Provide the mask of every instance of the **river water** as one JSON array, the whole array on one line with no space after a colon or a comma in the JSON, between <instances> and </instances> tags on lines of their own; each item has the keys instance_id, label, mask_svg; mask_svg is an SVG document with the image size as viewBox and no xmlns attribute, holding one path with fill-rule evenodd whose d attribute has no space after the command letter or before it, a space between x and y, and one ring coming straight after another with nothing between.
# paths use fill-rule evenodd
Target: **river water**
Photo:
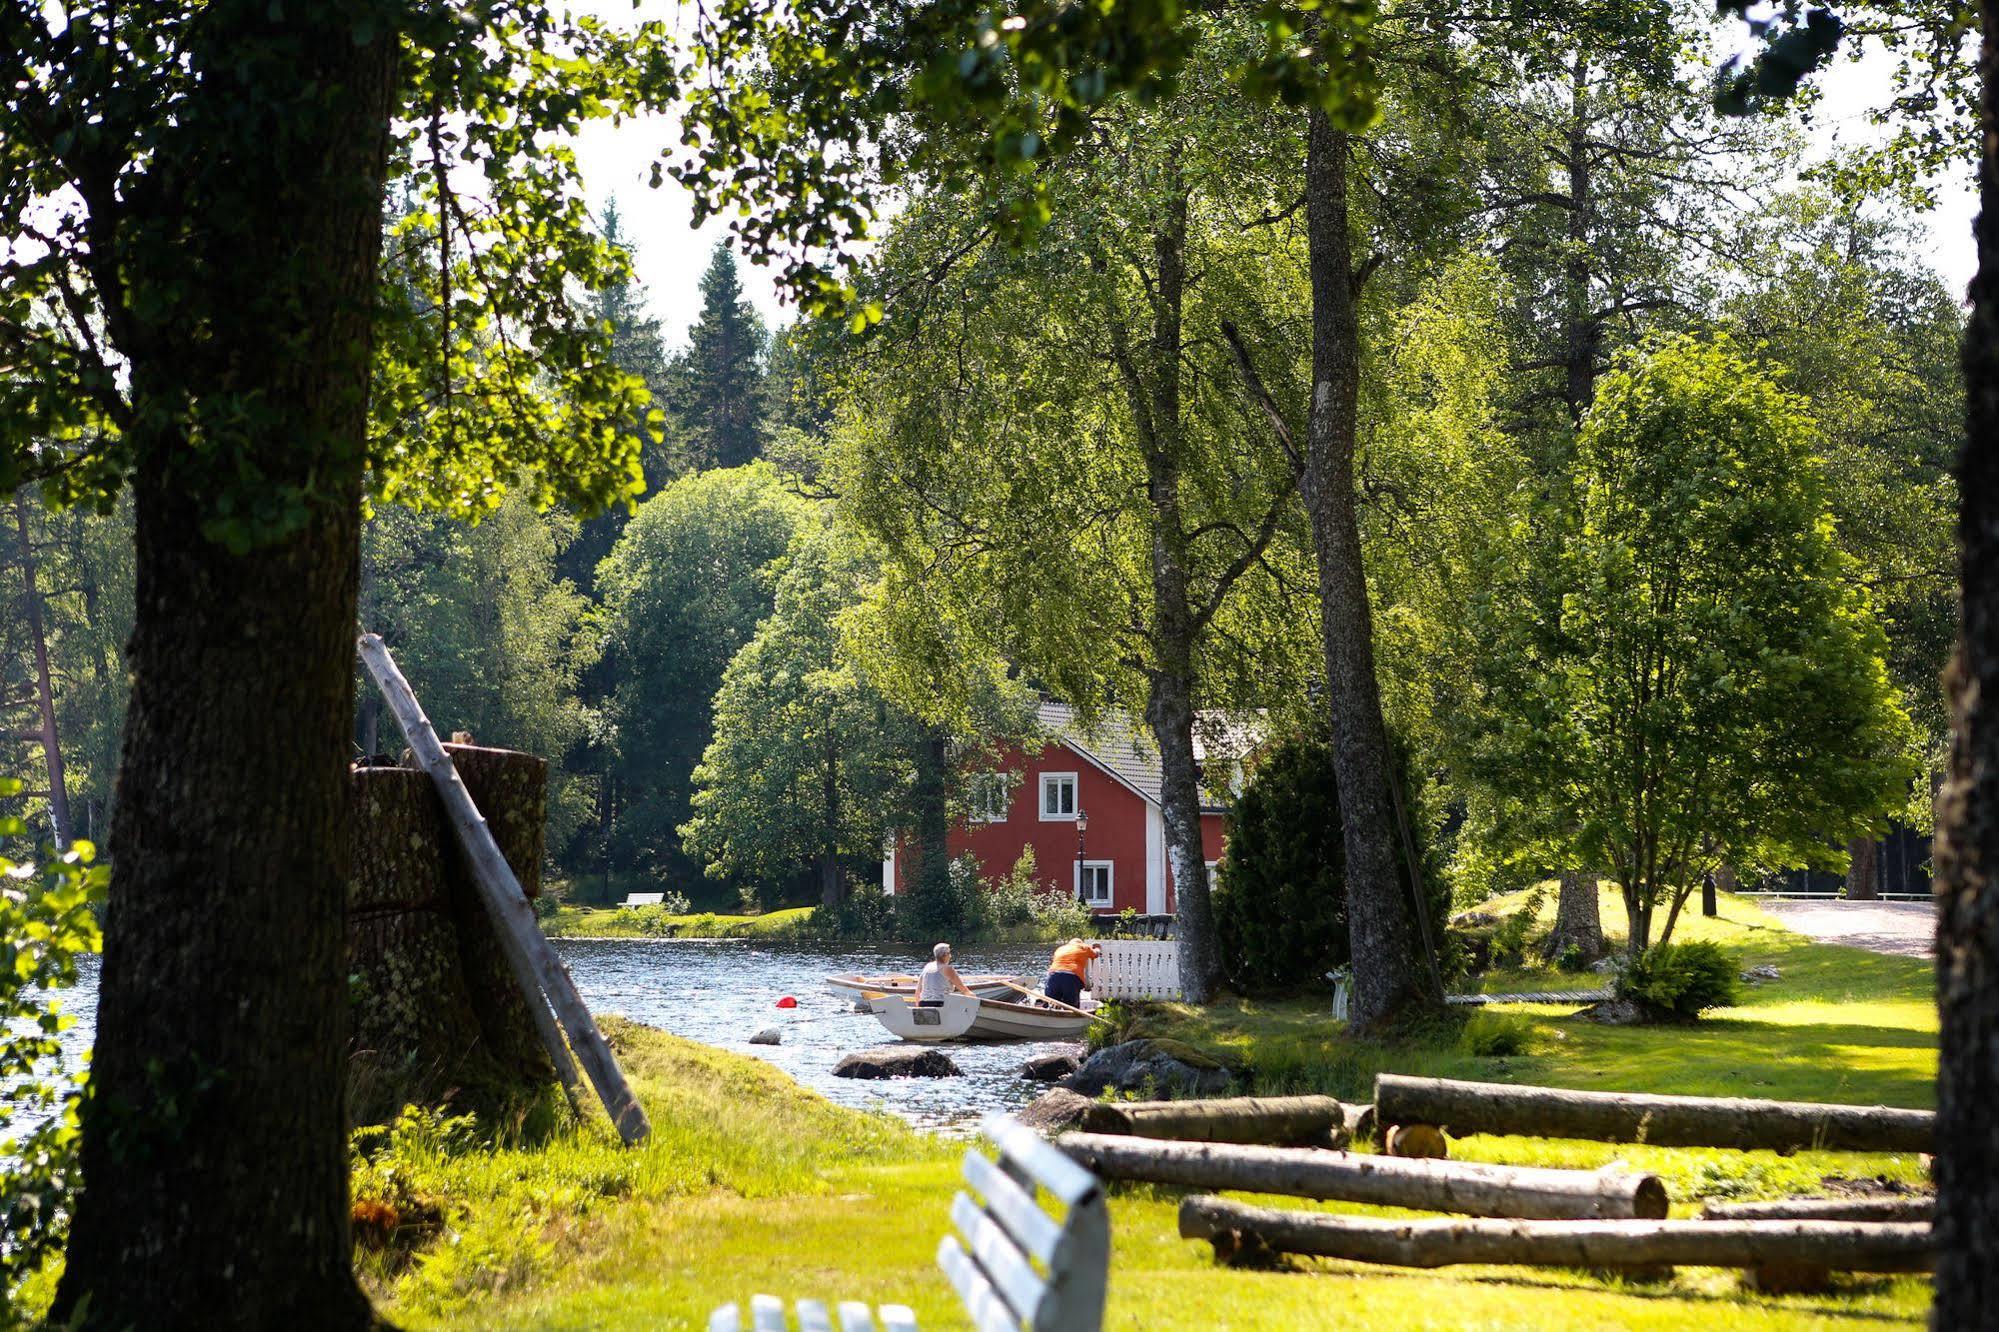
<instances>
[{"instance_id":1,"label":"river water","mask_svg":"<svg viewBox=\"0 0 1999 1332\"><path fill-rule=\"evenodd\" d=\"M831 1071L845 1053L895 1042L874 1018L825 990L824 977L841 972L912 971L926 958L913 950L769 943L743 940L559 939L554 941L587 1005L597 1014L616 1013L693 1040L762 1059L842 1106L894 1113L921 1127L949 1132L967 1130L987 1112L1018 1107L1040 1088L1015 1076L1023 1059L1061 1047L1042 1043L952 1043L944 1047L965 1075L955 1078L872 1081L835 1078ZM955 961L963 970L1021 975L1033 983L1046 969L1048 953L1044 945L965 950ZM58 997L78 1021L63 1037L66 1055L78 1061L93 1041L97 958L88 958L78 985ZM768 1025L780 1029L778 1046L749 1045L749 1037ZM777 1000L788 995L799 1001L796 1009L778 1009Z\"/></svg>"}]
</instances>

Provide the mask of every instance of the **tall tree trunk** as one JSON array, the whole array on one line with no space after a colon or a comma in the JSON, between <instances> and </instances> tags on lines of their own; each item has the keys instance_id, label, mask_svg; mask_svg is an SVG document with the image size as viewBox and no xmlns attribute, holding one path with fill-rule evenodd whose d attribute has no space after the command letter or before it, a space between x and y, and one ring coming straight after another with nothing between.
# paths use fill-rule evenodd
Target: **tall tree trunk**
<instances>
[{"instance_id":1,"label":"tall tree trunk","mask_svg":"<svg viewBox=\"0 0 1999 1332\"><path fill-rule=\"evenodd\" d=\"M1159 750L1162 774L1161 805L1168 863L1175 892L1181 988L1189 1002L1206 1003L1222 977L1201 833L1199 778L1193 743L1196 640L1201 628L1190 590L1189 536L1181 496L1184 441L1182 370L1188 196L1183 186L1166 199L1152 237L1154 270L1149 290L1152 324L1142 356L1134 350L1121 321L1112 313L1112 342L1146 466L1153 657L1149 670L1145 719Z\"/></svg>"},{"instance_id":2,"label":"tall tree trunk","mask_svg":"<svg viewBox=\"0 0 1999 1332\"><path fill-rule=\"evenodd\" d=\"M25 491L16 491L15 508L22 582L24 612L35 665L35 686L41 748L44 755L50 816L55 843L65 850L73 838L59 736L42 601L37 582L33 545L31 540Z\"/></svg>"},{"instance_id":3,"label":"tall tree trunk","mask_svg":"<svg viewBox=\"0 0 1999 1332\"><path fill-rule=\"evenodd\" d=\"M1980 213L1974 228L1979 258L1963 351L1968 427L1959 464L1961 589L1960 638L1951 676L1955 727L1949 776L1938 798L1935 856L1938 907L1937 976L1940 1017L1936 1235L1938 1246L1933 1327L1985 1326L1999 1307L1999 1118L1992 1110L1999 1101L1999 158L1999 4L1982 3Z\"/></svg>"},{"instance_id":4,"label":"tall tree trunk","mask_svg":"<svg viewBox=\"0 0 1999 1332\"><path fill-rule=\"evenodd\" d=\"M1550 961L1557 960L1571 947L1577 948L1585 962L1594 962L1605 953L1602 931L1599 894L1596 876L1569 869L1561 874L1560 879L1555 927L1543 945L1543 956Z\"/></svg>"},{"instance_id":5,"label":"tall tree trunk","mask_svg":"<svg viewBox=\"0 0 1999 1332\"><path fill-rule=\"evenodd\" d=\"M1870 834L1850 839L1847 845L1850 863L1845 883L1845 897L1852 900L1879 900L1881 890L1880 875L1879 844Z\"/></svg>"},{"instance_id":6,"label":"tall tree trunk","mask_svg":"<svg viewBox=\"0 0 1999 1332\"><path fill-rule=\"evenodd\" d=\"M1370 609L1363 565L1354 482L1360 350L1347 196L1348 137L1321 111L1310 114L1306 189L1313 318L1313 387L1301 486L1313 531L1317 557L1326 675L1346 858L1353 974L1352 1023L1364 1029L1424 999L1425 986L1395 849L1396 829L1389 788L1391 760L1375 670Z\"/></svg>"},{"instance_id":7,"label":"tall tree trunk","mask_svg":"<svg viewBox=\"0 0 1999 1332\"><path fill-rule=\"evenodd\" d=\"M1589 63L1580 50L1573 56L1570 77L1571 108L1565 149L1568 190L1567 249L1564 264L1564 396L1573 425L1579 423L1593 401L1602 325L1592 316L1591 289L1591 225L1593 218L1591 123L1588 111Z\"/></svg>"},{"instance_id":8,"label":"tall tree trunk","mask_svg":"<svg viewBox=\"0 0 1999 1332\"><path fill-rule=\"evenodd\" d=\"M158 202L182 228L177 245L121 251L120 284L105 292L132 376L137 597L131 656L133 679L112 835L113 875L78 1201L54 1318L98 1326L367 1327L372 1314L351 1273L343 1053L347 1027L343 909L350 852L347 753L352 731L359 514L384 174L397 67L395 34L360 29L380 6L217 0L187 34L186 64L196 76L142 179L120 197ZM257 484L297 506L287 527L245 553L203 533L214 506L217 454L233 458L228 485ZM149 304L120 304L135 289Z\"/></svg>"}]
</instances>

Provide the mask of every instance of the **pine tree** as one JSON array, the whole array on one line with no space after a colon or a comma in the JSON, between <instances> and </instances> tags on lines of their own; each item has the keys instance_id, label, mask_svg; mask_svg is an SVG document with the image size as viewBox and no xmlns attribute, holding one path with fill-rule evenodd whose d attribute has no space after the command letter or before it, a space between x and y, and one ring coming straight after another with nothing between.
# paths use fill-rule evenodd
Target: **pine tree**
<instances>
[{"instance_id":1,"label":"pine tree","mask_svg":"<svg viewBox=\"0 0 1999 1332\"><path fill-rule=\"evenodd\" d=\"M725 242L717 245L701 283L703 303L701 315L690 331L689 346L674 359L674 415L689 462L698 467L733 467L745 464L763 453L766 401L764 382L768 337L761 319L744 295L736 260Z\"/></svg>"}]
</instances>

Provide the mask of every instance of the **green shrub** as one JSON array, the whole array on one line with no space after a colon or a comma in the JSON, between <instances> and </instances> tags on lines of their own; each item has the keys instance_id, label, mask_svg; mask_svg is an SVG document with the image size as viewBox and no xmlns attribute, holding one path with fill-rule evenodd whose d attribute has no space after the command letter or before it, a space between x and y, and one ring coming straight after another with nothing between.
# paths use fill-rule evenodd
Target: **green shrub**
<instances>
[{"instance_id":1,"label":"green shrub","mask_svg":"<svg viewBox=\"0 0 1999 1332\"><path fill-rule=\"evenodd\" d=\"M1538 887L1529 893L1521 908L1506 916L1494 932L1491 945L1493 963L1497 966L1508 967L1520 966L1524 958L1531 934L1537 924L1540 911L1545 901L1545 891Z\"/></svg>"},{"instance_id":2,"label":"green shrub","mask_svg":"<svg viewBox=\"0 0 1999 1332\"><path fill-rule=\"evenodd\" d=\"M1572 943L1564 948L1555 960L1556 968L1565 973L1579 973L1588 970L1590 966L1589 957L1580 944Z\"/></svg>"},{"instance_id":3,"label":"green shrub","mask_svg":"<svg viewBox=\"0 0 1999 1332\"><path fill-rule=\"evenodd\" d=\"M1509 1057L1526 1053L1529 1047L1533 1025L1523 1014L1501 1013L1482 1008L1473 1013L1460 1034L1458 1045L1464 1054L1476 1057Z\"/></svg>"},{"instance_id":4,"label":"green shrub","mask_svg":"<svg viewBox=\"0 0 1999 1332\"><path fill-rule=\"evenodd\" d=\"M1251 994L1308 985L1349 960L1341 821L1330 745L1296 738L1282 744L1264 760L1228 816L1227 848L1213 896L1216 931L1225 973L1232 987Z\"/></svg>"},{"instance_id":5,"label":"green shrub","mask_svg":"<svg viewBox=\"0 0 1999 1332\"><path fill-rule=\"evenodd\" d=\"M1696 941L1677 945L1663 944L1655 946L1620 972L1615 987L1619 996L1682 1019L1693 1019L1706 1009L1733 1005L1738 994L1738 973L1733 959L1712 941Z\"/></svg>"}]
</instances>

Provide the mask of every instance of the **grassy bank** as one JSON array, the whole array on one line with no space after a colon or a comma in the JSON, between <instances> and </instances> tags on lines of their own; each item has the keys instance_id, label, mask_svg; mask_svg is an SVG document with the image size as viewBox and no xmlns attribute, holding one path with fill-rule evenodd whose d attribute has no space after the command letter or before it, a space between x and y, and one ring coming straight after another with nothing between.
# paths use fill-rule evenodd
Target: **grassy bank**
<instances>
[{"instance_id":1,"label":"grassy bank","mask_svg":"<svg viewBox=\"0 0 1999 1332\"><path fill-rule=\"evenodd\" d=\"M454 1149L419 1131L360 1172L364 1193L385 1176L443 1201L449 1222L416 1252L368 1250L362 1265L374 1295L406 1327L698 1328L713 1305L759 1292L911 1303L927 1329L965 1326L931 1258L956 1181L957 1146L927 1138L890 1119L837 1109L761 1064L615 1021L612 1039L656 1125L653 1143L633 1153L612 1145L601 1123L537 1150ZM1784 975L1694 1029L1607 1029L1560 1019L1561 1009L1529 1005L1509 1010L1527 1044L1511 1056L1473 1054L1454 1028L1397 1049L1344 1043L1313 1005L1232 1003L1199 1014L1170 1006L1147 1020L1242 1054L1264 1090L1316 1087L1358 1096L1377 1067L1590 1087L1928 1104L1935 1062L1926 964L1813 944L1782 932L1747 903L1729 902L1723 922L1704 925L1751 962L1774 961ZM1178 1240L1172 1192L1137 1188L1114 1196L1111 1329L1230 1329L1336 1325L1351 1319L1382 1327L1820 1327L1920 1323L1928 1301L1926 1280L1851 1278L1828 1296L1763 1297L1744 1292L1734 1273L1689 1268L1659 1284L1602 1280L1578 1273L1492 1268L1414 1274L1308 1261L1287 1272L1246 1272L1214 1267L1204 1246ZM1452 1145L1461 1158L1595 1167L1616 1159L1663 1174L1680 1215L1707 1199L1768 1197L1817 1188L1826 1176L1917 1180L1917 1161L1895 1156L1707 1152L1476 1137Z\"/></svg>"},{"instance_id":2,"label":"grassy bank","mask_svg":"<svg viewBox=\"0 0 1999 1332\"><path fill-rule=\"evenodd\" d=\"M848 942L887 943L887 938L846 939L837 929L822 928L814 921L815 908L788 908L750 916L711 913L671 914L658 907L597 908L563 905L539 922L549 937L625 938L752 938L806 942ZM1070 936L1074 928L1043 927L1030 922L980 931L954 940L960 945L1053 942Z\"/></svg>"},{"instance_id":3,"label":"grassy bank","mask_svg":"<svg viewBox=\"0 0 1999 1332\"><path fill-rule=\"evenodd\" d=\"M540 921L544 933L553 937L636 938L808 938L812 908L789 908L750 916L712 913L670 914L657 907L596 908L564 905Z\"/></svg>"}]
</instances>

